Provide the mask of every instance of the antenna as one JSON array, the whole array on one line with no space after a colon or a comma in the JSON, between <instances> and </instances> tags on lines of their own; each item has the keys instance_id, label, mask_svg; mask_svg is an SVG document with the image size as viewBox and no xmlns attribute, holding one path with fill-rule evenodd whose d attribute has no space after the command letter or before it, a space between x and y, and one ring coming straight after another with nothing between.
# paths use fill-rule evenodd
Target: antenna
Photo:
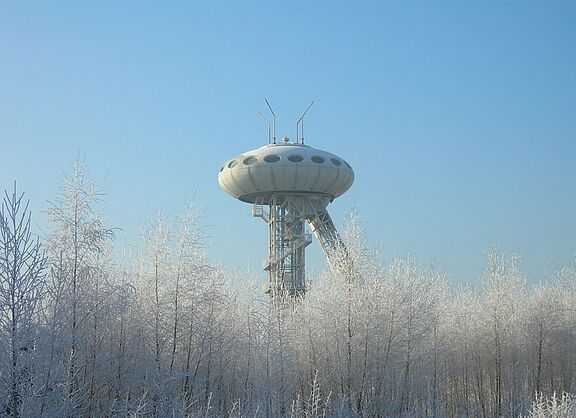
<instances>
[{"instance_id":1,"label":"antenna","mask_svg":"<svg viewBox=\"0 0 576 418\"><path fill-rule=\"evenodd\" d=\"M271 142L271 125L269 120L259 111L256 112L266 121L266 122L268 126L268 144L272 143Z\"/></svg>"},{"instance_id":2,"label":"antenna","mask_svg":"<svg viewBox=\"0 0 576 418\"><path fill-rule=\"evenodd\" d=\"M301 134L301 143L304 144L304 118L307 113L314 103L313 99L312 101L300 118L297 123L297 132L296 139L298 142L299 134L300 132ZM301 130L299 130L299 126L301 123Z\"/></svg>"},{"instance_id":3,"label":"antenna","mask_svg":"<svg viewBox=\"0 0 576 418\"><path fill-rule=\"evenodd\" d=\"M276 143L275 130L275 121L276 117L274 112L267 99L265 99L265 101L273 116L272 134L273 138L273 142L274 144Z\"/></svg>"}]
</instances>

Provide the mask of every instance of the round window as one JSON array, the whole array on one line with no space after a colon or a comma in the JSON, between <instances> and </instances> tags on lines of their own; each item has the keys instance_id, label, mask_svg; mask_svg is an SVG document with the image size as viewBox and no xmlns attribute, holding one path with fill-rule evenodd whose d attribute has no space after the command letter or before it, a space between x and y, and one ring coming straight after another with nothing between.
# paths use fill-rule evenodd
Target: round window
<instances>
[{"instance_id":1,"label":"round window","mask_svg":"<svg viewBox=\"0 0 576 418\"><path fill-rule=\"evenodd\" d=\"M314 156L310 158L312 161L318 164L323 164L325 160L321 157L319 156Z\"/></svg>"},{"instance_id":2,"label":"round window","mask_svg":"<svg viewBox=\"0 0 576 418\"><path fill-rule=\"evenodd\" d=\"M331 158L331 162L336 166L340 166L341 165L341 161L335 158Z\"/></svg>"},{"instance_id":3,"label":"round window","mask_svg":"<svg viewBox=\"0 0 576 418\"><path fill-rule=\"evenodd\" d=\"M228 168L232 168L237 165L238 161L237 160L233 160L228 163Z\"/></svg>"},{"instance_id":4,"label":"round window","mask_svg":"<svg viewBox=\"0 0 576 418\"><path fill-rule=\"evenodd\" d=\"M264 157L264 161L265 161L269 163L274 163L279 161L280 159L279 155L271 154Z\"/></svg>"},{"instance_id":5,"label":"round window","mask_svg":"<svg viewBox=\"0 0 576 418\"><path fill-rule=\"evenodd\" d=\"M299 155L290 155L288 158L289 161L297 163L297 162L301 162L303 161L303 157Z\"/></svg>"},{"instance_id":6,"label":"round window","mask_svg":"<svg viewBox=\"0 0 576 418\"><path fill-rule=\"evenodd\" d=\"M249 156L251 157L248 157L243 160L243 164L246 165L251 165L257 162L258 158L254 156Z\"/></svg>"},{"instance_id":7,"label":"round window","mask_svg":"<svg viewBox=\"0 0 576 418\"><path fill-rule=\"evenodd\" d=\"M350 163L349 165L346 161L345 164L349 169L353 169L352 168L350 165Z\"/></svg>"}]
</instances>

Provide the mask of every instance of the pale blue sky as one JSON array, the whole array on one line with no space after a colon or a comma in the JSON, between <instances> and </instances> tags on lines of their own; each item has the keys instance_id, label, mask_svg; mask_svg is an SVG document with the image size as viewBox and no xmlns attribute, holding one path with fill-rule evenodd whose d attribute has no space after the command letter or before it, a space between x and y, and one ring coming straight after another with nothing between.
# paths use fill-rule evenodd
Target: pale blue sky
<instances>
[{"instance_id":1,"label":"pale blue sky","mask_svg":"<svg viewBox=\"0 0 576 418\"><path fill-rule=\"evenodd\" d=\"M79 154L85 159L92 176L108 194L106 212L110 225L124 228L117 241L138 244L139 229L156 211L174 212L192 197L203 207L213 257L229 268L258 268L267 251L265 224L249 216L250 206L233 200L218 188L217 171L226 159L266 143L266 128L256 111L265 110L264 97L269 99L278 114L277 136L294 136L294 123L311 99L317 100L306 122L306 143L345 157L356 170L356 182L350 191L331 206L332 217L342 223L346 211L356 207L372 242L379 242L386 257L411 254L422 264L435 263L457 282L476 281L484 268L486 248L493 245L522 254L521 266L530 280L539 280L544 272L569 261L576 248L576 3L572 1L414 2L265 1L177 2L0 2L0 188L6 189L15 179L31 199L36 220L56 193L58 180ZM320 252L316 243L309 252L311 268L321 269Z\"/></svg>"}]
</instances>

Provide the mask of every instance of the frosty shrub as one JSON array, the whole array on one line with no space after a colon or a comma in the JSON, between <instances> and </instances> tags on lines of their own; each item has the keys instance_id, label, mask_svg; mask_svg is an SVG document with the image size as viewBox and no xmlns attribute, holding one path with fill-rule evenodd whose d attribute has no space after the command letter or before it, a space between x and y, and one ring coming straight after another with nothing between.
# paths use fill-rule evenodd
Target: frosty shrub
<instances>
[{"instance_id":1,"label":"frosty shrub","mask_svg":"<svg viewBox=\"0 0 576 418\"><path fill-rule=\"evenodd\" d=\"M571 418L576 417L576 398L572 394L564 392L560 398L557 397L555 392L551 397L545 396L541 393L537 393L534 400L530 411L525 417L528 418Z\"/></svg>"}]
</instances>

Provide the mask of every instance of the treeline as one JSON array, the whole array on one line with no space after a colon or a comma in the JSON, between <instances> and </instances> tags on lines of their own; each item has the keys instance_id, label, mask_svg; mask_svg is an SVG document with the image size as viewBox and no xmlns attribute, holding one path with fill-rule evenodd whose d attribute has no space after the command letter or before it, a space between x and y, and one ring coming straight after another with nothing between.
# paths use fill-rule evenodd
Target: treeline
<instances>
[{"instance_id":1,"label":"treeline","mask_svg":"<svg viewBox=\"0 0 576 418\"><path fill-rule=\"evenodd\" d=\"M196 416L305 417L333 416L400 417L515 417L546 410L548 396L565 416L574 416L576 405L568 393L576 393L576 260L539 284L528 285L522 277L516 257L506 257L496 250L489 251L486 269L480 285L453 290L439 271L419 266L413 259L385 261L365 244L365 234L355 219L349 221L345 236L355 275L325 273L311 281L305 299L270 302L250 277L230 278L208 258L198 210L191 205L173 220L159 216L144 228L142 246L134 255L112 250L114 231L103 221L101 196L78 163L47 212L52 232L37 240L32 233L26 202L16 190L6 193L0 216L0 416L23 417L131 416L172 417Z\"/></svg>"}]
</instances>

